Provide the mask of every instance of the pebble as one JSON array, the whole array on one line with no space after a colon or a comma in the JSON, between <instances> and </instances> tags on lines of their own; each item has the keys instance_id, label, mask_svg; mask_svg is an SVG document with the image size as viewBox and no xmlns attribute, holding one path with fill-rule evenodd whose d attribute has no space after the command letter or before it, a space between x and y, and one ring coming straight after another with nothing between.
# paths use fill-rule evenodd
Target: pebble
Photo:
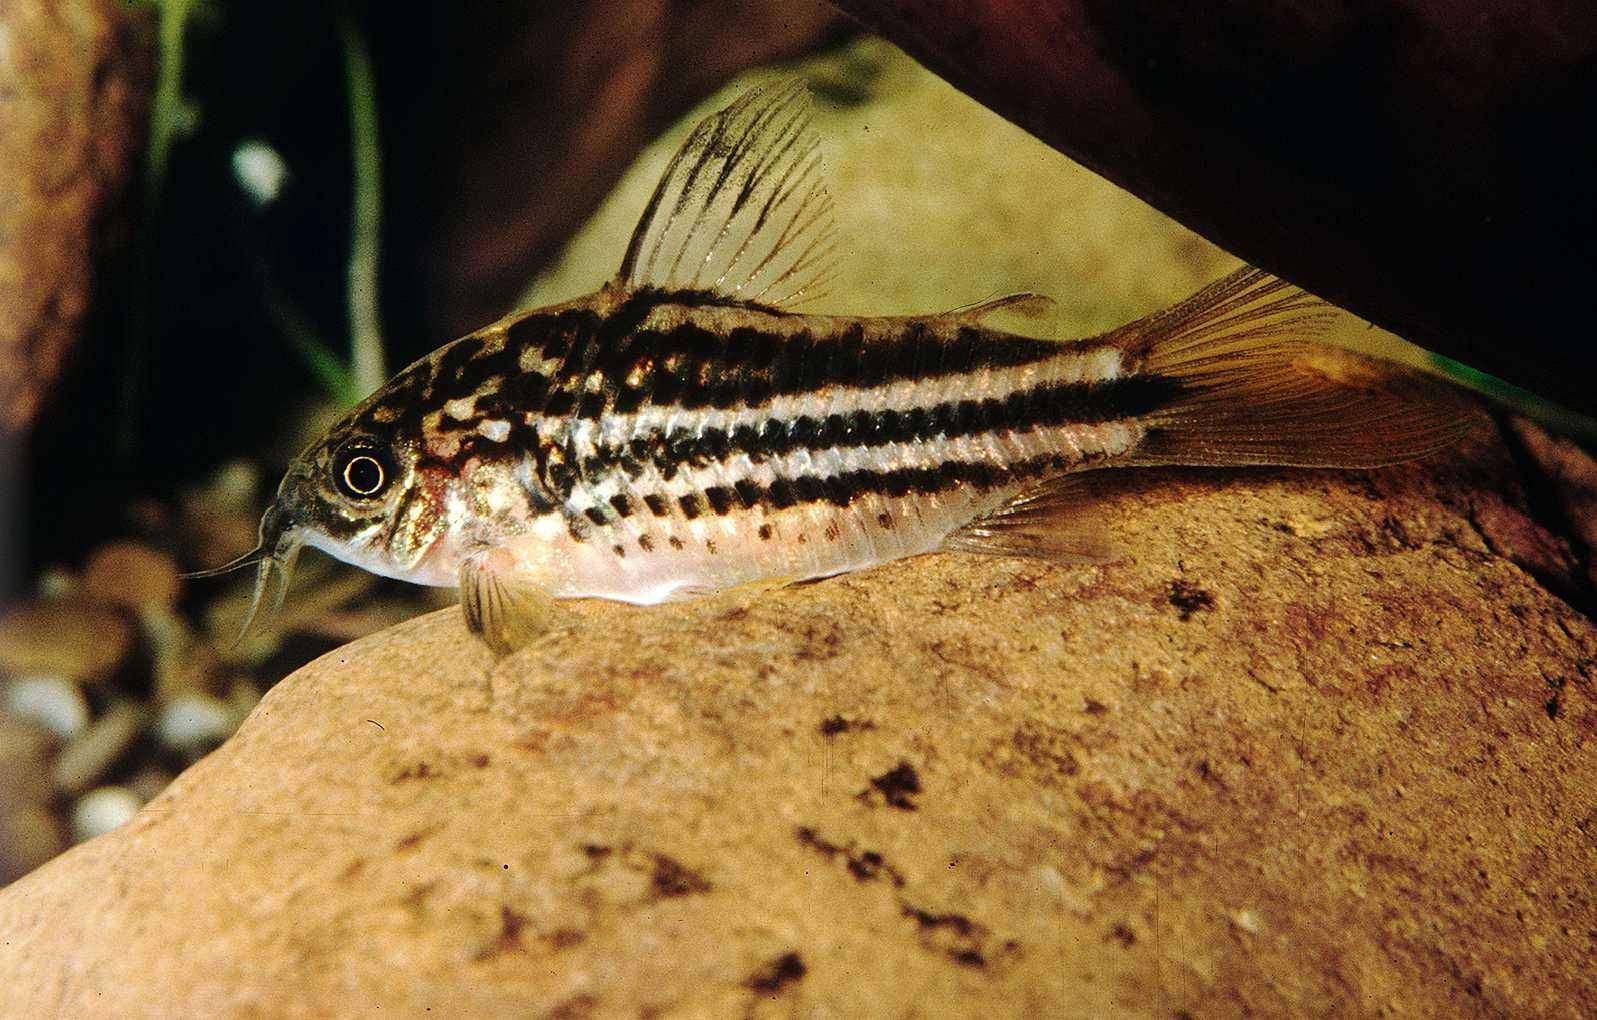
<instances>
[{"instance_id":1,"label":"pebble","mask_svg":"<svg viewBox=\"0 0 1597 1020\"><path fill-rule=\"evenodd\" d=\"M175 778L175 774L163 768L155 766L146 766L138 771L126 784L139 798L142 802L147 803L161 793Z\"/></svg>"},{"instance_id":2,"label":"pebble","mask_svg":"<svg viewBox=\"0 0 1597 1020\"><path fill-rule=\"evenodd\" d=\"M43 599L60 599L70 596L76 592L78 584L77 579L63 567L55 565L43 569L35 585L37 593Z\"/></svg>"},{"instance_id":3,"label":"pebble","mask_svg":"<svg viewBox=\"0 0 1597 1020\"><path fill-rule=\"evenodd\" d=\"M135 636L132 623L116 609L78 598L39 600L19 604L0 617L0 670L15 677L42 674L91 684L105 680L120 666L132 648Z\"/></svg>"},{"instance_id":4,"label":"pebble","mask_svg":"<svg viewBox=\"0 0 1597 1020\"><path fill-rule=\"evenodd\" d=\"M119 786L108 786L94 789L80 797L74 805L72 813L72 829L74 842L82 842L111 831L131 820L142 806L140 799L132 790Z\"/></svg>"},{"instance_id":5,"label":"pebble","mask_svg":"<svg viewBox=\"0 0 1597 1020\"><path fill-rule=\"evenodd\" d=\"M66 849L66 842L60 824L50 812L39 805L0 806L0 885L5 885L35 869Z\"/></svg>"},{"instance_id":6,"label":"pebble","mask_svg":"<svg viewBox=\"0 0 1597 1020\"><path fill-rule=\"evenodd\" d=\"M235 557L255 544L260 516L257 494L260 473L253 465L239 460L221 468L206 485L187 492L179 506L185 561L196 567L213 567Z\"/></svg>"},{"instance_id":7,"label":"pebble","mask_svg":"<svg viewBox=\"0 0 1597 1020\"><path fill-rule=\"evenodd\" d=\"M101 547L92 555L84 569L81 584L85 597L137 611L152 606L170 608L176 605L180 588L178 564L163 553L134 542L116 542Z\"/></svg>"},{"instance_id":8,"label":"pebble","mask_svg":"<svg viewBox=\"0 0 1597 1020\"><path fill-rule=\"evenodd\" d=\"M59 676L37 675L22 677L11 682L6 689L5 708L12 716L37 724L61 739L69 739L86 729L90 719L89 705L78 685Z\"/></svg>"},{"instance_id":9,"label":"pebble","mask_svg":"<svg viewBox=\"0 0 1597 1020\"><path fill-rule=\"evenodd\" d=\"M218 501L230 506L248 505L255 499L260 483L260 468L249 460L239 459L221 465L210 480L210 492Z\"/></svg>"},{"instance_id":10,"label":"pebble","mask_svg":"<svg viewBox=\"0 0 1597 1020\"><path fill-rule=\"evenodd\" d=\"M188 693L175 698L162 707L156 721L155 734L162 744L171 749L190 756L208 753L234 732L241 718L233 707L217 698L197 693Z\"/></svg>"},{"instance_id":11,"label":"pebble","mask_svg":"<svg viewBox=\"0 0 1597 1020\"><path fill-rule=\"evenodd\" d=\"M56 736L37 723L0 711L0 804L43 804L49 800L52 792L49 759L57 744Z\"/></svg>"},{"instance_id":12,"label":"pebble","mask_svg":"<svg viewBox=\"0 0 1597 1020\"><path fill-rule=\"evenodd\" d=\"M151 651L155 699L163 703L190 692L219 695L225 691L231 678L213 647L195 633L181 617L167 611L151 612L144 613L141 619L148 647Z\"/></svg>"},{"instance_id":13,"label":"pebble","mask_svg":"<svg viewBox=\"0 0 1597 1020\"><path fill-rule=\"evenodd\" d=\"M115 704L86 730L63 748L56 760L54 774L55 788L68 795L75 795L87 790L102 778L132 746L144 729L148 719L148 712L142 704L131 701L122 701Z\"/></svg>"},{"instance_id":14,"label":"pebble","mask_svg":"<svg viewBox=\"0 0 1597 1020\"><path fill-rule=\"evenodd\" d=\"M254 681L244 676L237 676L228 691L228 700L234 709L240 723L250 714L263 697L263 693Z\"/></svg>"}]
</instances>

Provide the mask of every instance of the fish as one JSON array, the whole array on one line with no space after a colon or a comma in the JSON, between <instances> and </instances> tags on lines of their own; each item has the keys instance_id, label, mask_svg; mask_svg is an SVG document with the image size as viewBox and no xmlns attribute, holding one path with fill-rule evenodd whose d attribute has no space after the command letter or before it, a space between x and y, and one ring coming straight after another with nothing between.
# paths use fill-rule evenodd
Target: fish
<instances>
[{"instance_id":1,"label":"fish","mask_svg":"<svg viewBox=\"0 0 1597 1020\"><path fill-rule=\"evenodd\" d=\"M795 79L752 89L699 123L674 155L642 212L615 276L594 294L511 315L443 346L398 373L292 461L261 520L257 548L202 576L255 564L252 620L276 569L279 605L296 555L307 545L379 575L458 589L467 627L502 655L554 628L560 600L590 598L650 605L735 589L815 580L938 550L1095 563L1113 554L1084 481L1101 469L1158 465L1376 467L1430 455L1459 441L1470 418L1448 394L1400 391L1316 369L1317 340L1335 309L1268 272L1245 266L1170 307L1090 339L1033 338L998 328L998 313L1037 314L1047 299L1023 292L932 315L857 317L804 312L836 270L837 236L806 84Z\"/></svg>"}]
</instances>

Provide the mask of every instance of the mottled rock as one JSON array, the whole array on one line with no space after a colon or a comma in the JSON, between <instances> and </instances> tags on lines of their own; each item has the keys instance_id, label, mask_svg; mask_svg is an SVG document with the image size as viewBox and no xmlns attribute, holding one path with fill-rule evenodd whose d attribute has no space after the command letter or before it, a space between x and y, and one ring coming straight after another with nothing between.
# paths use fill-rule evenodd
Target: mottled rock
<instances>
[{"instance_id":1,"label":"mottled rock","mask_svg":"<svg viewBox=\"0 0 1597 1020\"><path fill-rule=\"evenodd\" d=\"M237 735L115 832L78 848L0 893L0 981L20 1014L249 1016L343 1014L352 1002L385 1015L723 1015L1168 1017L1183 1015L1577 1016L1597 995L1592 959L1597 867L1597 628L1488 543L1471 520L1478 499L1517 491L1513 465L1498 442L1485 440L1435 463L1366 473L1152 472L1107 486L1105 518L1127 555L1101 567L937 555L782 591L650 609L581 604L572 630L498 662L466 635L457 610L437 612L328 654L273 688Z\"/></svg>"},{"instance_id":2,"label":"mottled rock","mask_svg":"<svg viewBox=\"0 0 1597 1020\"><path fill-rule=\"evenodd\" d=\"M1159 472L1106 485L1104 516L1125 557L1091 568L939 555L784 591L667 607L577 606L575 627L497 662L445 610L339 649L276 685L233 739L183 775L133 821L0 892L0 986L19 1015L222 1015L883 1016L1575 1015L1591 998L1597 713L1591 697L1597 630L1521 565L1559 545L1527 510L1510 457L1487 439L1431 464L1369 473ZM821 111L852 260L833 309L882 312L930 310L1030 287L1063 299L1047 335L1083 335L1180 296L1231 263L930 80L890 59L881 66L882 102ZM658 168L639 172L535 293L554 301L610 275ZM287 611L337 595L307 560ZM219 611L212 628L230 641L238 624Z\"/></svg>"}]
</instances>

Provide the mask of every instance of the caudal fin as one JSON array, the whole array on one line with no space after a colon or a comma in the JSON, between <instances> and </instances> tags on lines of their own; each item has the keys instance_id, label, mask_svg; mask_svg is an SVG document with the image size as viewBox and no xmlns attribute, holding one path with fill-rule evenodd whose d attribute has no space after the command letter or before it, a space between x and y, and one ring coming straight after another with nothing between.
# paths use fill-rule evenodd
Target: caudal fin
<instances>
[{"instance_id":1,"label":"caudal fin","mask_svg":"<svg viewBox=\"0 0 1597 1020\"><path fill-rule=\"evenodd\" d=\"M1259 465L1360 468L1382 466L1422 457L1453 445L1478 426L1479 416L1458 392L1443 384L1314 342L1337 313L1330 305L1263 271L1244 267L1176 305L1111 334L1141 371L1179 382L1179 397L1144 420L1150 431L1135 460L1145 464Z\"/></svg>"}]
</instances>

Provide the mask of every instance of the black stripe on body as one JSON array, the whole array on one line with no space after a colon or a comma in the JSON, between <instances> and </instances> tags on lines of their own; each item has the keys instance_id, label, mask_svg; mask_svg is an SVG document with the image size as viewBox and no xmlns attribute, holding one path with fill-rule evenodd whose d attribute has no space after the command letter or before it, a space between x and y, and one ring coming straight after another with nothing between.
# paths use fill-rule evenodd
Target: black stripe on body
<instances>
[{"instance_id":1,"label":"black stripe on body","mask_svg":"<svg viewBox=\"0 0 1597 1020\"><path fill-rule=\"evenodd\" d=\"M619 469L630 478L637 478L646 462L668 482L683 468L701 468L741 453L755 463L799 450L819 451L841 447L876 447L891 444L914 444L991 433L999 434L1075 424L1092 425L1142 417L1176 400L1183 393L1179 380L1157 376L1134 376L1101 382L1046 384L998 398L951 401L906 410L858 411L821 417L805 415L790 419L768 419L757 426L746 424L729 429L682 427L632 438L625 446L599 446L584 459L584 473L594 478L606 470Z\"/></svg>"},{"instance_id":2,"label":"black stripe on body","mask_svg":"<svg viewBox=\"0 0 1597 1020\"><path fill-rule=\"evenodd\" d=\"M747 503L741 493L734 498L731 487L711 487L703 493L681 497L685 509L691 500L694 509L688 519L698 517L706 502L717 517L760 504L779 510L802 504L826 504L846 508L862 498L873 495L894 498L934 494L956 488L970 488L982 492L1055 474L1076 466L1066 454L1050 453L1002 465L966 460L948 460L934 466L849 471L831 475L805 475L776 479L769 487L746 481L738 484L747 487Z\"/></svg>"},{"instance_id":3,"label":"black stripe on body","mask_svg":"<svg viewBox=\"0 0 1597 1020\"><path fill-rule=\"evenodd\" d=\"M690 319L661 328L644 326L658 309L667 309L667 319L691 315L691 309L717 303L712 295L640 292L631 296L607 317L589 308L526 316L508 327L504 355L512 363L529 347L560 365L540 406L527 401L518 406L525 412L593 418L605 413L630 413L644 406L679 406L688 410L758 406L775 397L809 393L835 386L867 388L894 382L1029 365L1057 356L1058 344L1007 335L966 325L936 330L929 320L909 320L892 335L869 335L863 320L841 320L836 330L821 336L801 325L801 318L753 305L739 306L751 319L770 319L773 327L735 326L722 332ZM589 383L595 376L602 382L596 390Z\"/></svg>"}]
</instances>

